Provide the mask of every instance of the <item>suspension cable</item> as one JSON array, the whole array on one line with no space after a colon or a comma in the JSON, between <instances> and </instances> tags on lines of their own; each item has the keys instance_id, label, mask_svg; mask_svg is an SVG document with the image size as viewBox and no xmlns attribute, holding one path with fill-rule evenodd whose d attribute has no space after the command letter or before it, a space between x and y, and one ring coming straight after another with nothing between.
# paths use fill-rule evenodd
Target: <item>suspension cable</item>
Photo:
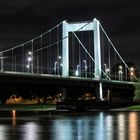
<instances>
[{"instance_id":1,"label":"suspension cable","mask_svg":"<svg viewBox=\"0 0 140 140\"><path fill-rule=\"evenodd\" d=\"M94 63L95 61L88 51L83 44L75 33L74 31L73 33L74 35L78 41L85 51L89 56L92 60ZM105 74L108 79L111 80L109 76L101 69L101 70L103 73L104 74Z\"/></svg>"},{"instance_id":2,"label":"suspension cable","mask_svg":"<svg viewBox=\"0 0 140 140\"><path fill-rule=\"evenodd\" d=\"M112 42L107 34L104 29L102 25L100 23L100 26L105 35L113 48L121 60L124 64L125 66L129 71L130 72L131 72L130 68L129 68L119 53ZM134 77L136 79L137 79L135 75Z\"/></svg>"},{"instance_id":3,"label":"suspension cable","mask_svg":"<svg viewBox=\"0 0 140 140\"><path fill-rule=\"evenodd\" d=\"M14 47L8 49L0 52L0 53L4 53L12 50L12 49L16 49L22 46L23 45L27 44L31 42L33 39L33 41L39 38L41 37L39 36L42 36L50 32L62 24L62 22L61 22L49 30L38 36L32 39L21 44Z\"/></svg>"}]
</instances>

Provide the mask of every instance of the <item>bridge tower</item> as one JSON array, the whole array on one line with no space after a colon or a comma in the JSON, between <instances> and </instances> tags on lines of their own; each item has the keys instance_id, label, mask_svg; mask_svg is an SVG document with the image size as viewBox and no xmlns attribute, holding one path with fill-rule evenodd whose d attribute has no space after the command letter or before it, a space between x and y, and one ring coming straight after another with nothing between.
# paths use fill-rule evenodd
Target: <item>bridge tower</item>
<instances>
[{"instance_id":1,"label":"bridge tower","mask_svg":"<svg viewBox=\"0 0 140 140\"><path fill-rule=\"evenodd\" d=\"M94 37L94 47L94 57L95 63L94 72L94 76L95 76L94 80L98 80L100 81L98 85L97 86L95 91L98 98L102 100L103 98L102 84L101 79L101 53L100 36L100 29L99 24L100 24L98 20L97 19L93 19L93 21L89 23L87 22L82 22L68 23L67 21L63 21L63 25L62 30L63 30L62 35L63 40L62 43L62 64L63 62L62 75L64 77L69 77L69 40L68 35L69 37L69 32L84 31L93 31Z\"/></svg>"}]
</instances>

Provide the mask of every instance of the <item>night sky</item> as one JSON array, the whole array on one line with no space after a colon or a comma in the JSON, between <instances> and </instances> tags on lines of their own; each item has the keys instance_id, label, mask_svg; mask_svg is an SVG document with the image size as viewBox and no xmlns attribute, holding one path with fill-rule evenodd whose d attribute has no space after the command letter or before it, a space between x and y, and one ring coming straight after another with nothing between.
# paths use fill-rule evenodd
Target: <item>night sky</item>
<instances>
[{"instance_id":1,"label":"night sky","mask_svg":"<svg viewBox=\"0 0 140 140\"><path fill-rule=\"evenodd\" d=\"M138 1L132 0L119 0L115 1L111 0L5 0L0 2L0 50L4 50L6 48L10 48L20 44L33 38L48 30L50 28L58 24L63 20L72 21L78 21L91 20L96 17L101 23L112 41L117 49L123 57L126 62L131 62L135 63L140 72L140 62L139 64L140 56L139 54L140 50L140 6Z\"/></svg>"}]
</instances>

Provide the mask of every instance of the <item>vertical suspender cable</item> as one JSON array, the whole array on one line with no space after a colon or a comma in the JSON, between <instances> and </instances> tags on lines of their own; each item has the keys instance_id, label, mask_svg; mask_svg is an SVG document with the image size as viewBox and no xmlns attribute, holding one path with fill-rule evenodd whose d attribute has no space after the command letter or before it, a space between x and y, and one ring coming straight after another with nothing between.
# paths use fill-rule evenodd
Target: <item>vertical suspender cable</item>
<instances>
[{"instance_id":1,"label":"vertical suspender cable","mask_svg":"<svg viewBox=\"0 0 140 140\"><path fill-rule=\"evenodd\" d=\"M108 62L109 74L109 78L111 75L111 69L110 56L110 43L108 41Z\"/></svg>"},{"instance_id":2,"label":"vertical suspender cable","mask_svg":"<svg viewBox=\"0 0 140 140\"><path fill-rule=\"evenodd\" d=\"M40 67L41 71L41 75L43 73L43 69L41 68L43 68L42 61L42 46L43 48L42 43L42 34L40 37L40 41L41 53L41 66Z\"/></svg>"},{"instance_id":3,"label":"vertical suspender cable","mask_svg":"<svg viewBox=\"0 0 140 140\"><path fill-rule=\"evenodd\" d=\"M33 75L34 67L34 65L33 67L34 63L34 59L33 61L34 57L34 53L33 50L34 52L33 47L33 41L35 40L31 40L31 49L32 55L31 53L32 62L31 60L32 65L31 66L31 71Z\"/></svg>"},{"instance_id":4,"label":"vertical suspender cable","mask_svg":"<svg viewBox=\"0 0 140 140\"><path fill-rule=\"evenodd\" d=\"M50 58L49 65L49 74L51 74L51 48L48 49L50 50L49 53L50 57L48 58ZM51 43L51 31L49 31L49 46Z\"/></svg>"},{"instance_id":5,"label":"vertical suspender cable","mask_svg":"<svg viewBox=\"0 0 140 140\"><path fill-rule=\"evenodd\" d=\"M92 71L91 60L89 57L89 64L88 62L89 68L89 72L90 78L92 78L91 73L92 75L91 69ZM88 39L89 37L88 44L88 48L89 50L87 51L91 52L90 49L91 45L90 36L90 30L88 36L89 36ZM87 56L87 53L86 54Z\"/></svg>"},{"instance_id":6,"label":"vertical suspender cable","mask_svg":"<svg viewBox=\"0 0 140 140\"><path fill-rule=\"evenodd\" d=\"M59 39L59 29L58 31L59 27L58 29L59 26L57 26L56 32L57 40L56 38L57 45L56 43L57 47L57 60L58 64L57 62L58 66L58 76L60 73L59 74L60 71L60 66L61 60L59 52L59 41L58 43Z\"/></svg>"},{"instance_id":7,"label":"vertical suspender cable","mask_svg":"<svg viewBox=\"0 0 140 140\"><path fill-rule=\"evenodd\" d=\"M24 44L22 44L22 72L24 72L24 51L23 53L24 49Z\"/></svg>"},{"instance_id":8,"label":"vertical suspender cable","mask_svg":"<svg viewBox=\"0 0 140 140\"><path fill-rule=\"evenodd\" d=\"M14 66L13 61L13 48L12 51L12 72L13 70L13 64Z\"/></svg>"}]
</instances>

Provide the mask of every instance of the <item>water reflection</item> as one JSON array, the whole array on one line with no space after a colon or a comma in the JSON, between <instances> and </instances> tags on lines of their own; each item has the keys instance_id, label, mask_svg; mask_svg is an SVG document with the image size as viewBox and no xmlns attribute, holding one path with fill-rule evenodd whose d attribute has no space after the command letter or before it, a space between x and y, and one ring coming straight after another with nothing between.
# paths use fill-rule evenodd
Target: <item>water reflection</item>
<instances>
[{"instance_id":1,"label":"water reflection","mask_svg":"<svg viewBox=\"0 0 140 140\"><path fill-rule=\"evenodd\" d=\"M94 128L95 132L94 137L94 139L99 139L100 137L100 140L103 140L105 136L105 128L104 117L104 113L102 112L100 112L97 116L95 120L96 124Z\"/></svg>"},{"instance_id":2,"label":"water reflection","mask_svg":"<svg viewBox=\"0 0 140 140\"><path fill-rule=\"evenodd\" d=\"M108 139L109 140L113 140L114 139L113 135L114 137L113 132L114 134L113 121L113 116L109 114L109 115L106 116L106 123L105 121L106 127L106 136Z\"/></svg>"},{"instance_id":3,"label":"water reflection","mask_svg":"<svg viewBox=\"0 0 140 140\"><path fill-rule=\"evenodd\" d=\"M125 113L122 113L118 114L117 118L118 132L117 130L118 134L118 139L121 140L125 140L126 138L125 137L126 135L125 134L126 130L125 125Z\"/></svg>"},{"instance_id":4,"label":"water reflection","mask_svg":"<svg viewBox=\"0 0 140 140\"><path fill-rule=\"evenodd\" d=\"M45 116L37 115L35 120L33 117L29 116L21 117L17 116L16 110L15 112L13 109L12 114L12 118L7 116L8 117L0 117L0 140L11 140L15 139L20 140L71 140L115 140L113 139L124 140L128 139L131 140L136 140L140 139L139 132L140 127L139 124L140 117L140 112L95 112L88 114L77 114L71 115L73 114L67 115L58 115L49 117ZM10 112L9 115L10 117Z\"/></svg>"},{"instance_id":5,"label":"water reflection","mask_svg":"<svg viewBox=\"0 0 140 140\"><path fill-rule=\"evenodd\" d=\"M21 127L22 139L23 140L39 140L40 136L39 137L39 133L41 130L40 126L36 123L34 122L29 122L25 124Z\"/></svg>"},{"instance_id":6,"label":"water reflection","mask_svg":"<svg viewBox=\"0 0 140 140\"><path fill-rule=\"evenodd\" d=\"M129 123L128 127L129 133L128 131L129 136L129 140L138 140L138 129L139 131L138 126L138 114L135 112L131 112L129 115L128 121Z\"/></svg>"},{"instance_id":7,"label":"water reflection","mask_svg":"<svg viewBox=\"0 0 140 140\"><path fill-rule=\"evenodd\" d=\"M16 124L16 110L12 110L12 123L14 127Z\"/></svg>"},{"instance_id":8,"label":"water reflection","mask_svg":"<svg viewBox=\"0 0 140 140\"><path fill-rule=\"evenodd\" d=\"M7 140L7 135L8 127L5 125L0 125L0 140Z\"/></svg>"}]
</instances>

